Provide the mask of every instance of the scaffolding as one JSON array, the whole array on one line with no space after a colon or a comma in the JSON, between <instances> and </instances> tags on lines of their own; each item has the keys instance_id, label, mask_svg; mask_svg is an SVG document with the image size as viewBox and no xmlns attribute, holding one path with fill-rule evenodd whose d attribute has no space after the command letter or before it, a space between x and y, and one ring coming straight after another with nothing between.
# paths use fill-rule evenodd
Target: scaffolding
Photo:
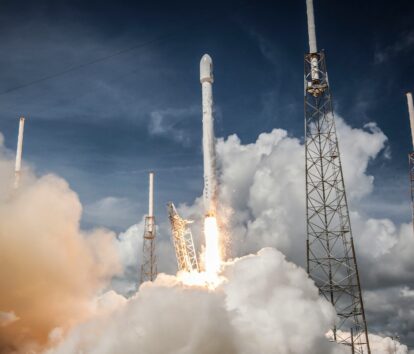
<instances>
[{"instance_id":1,"label":"scaffolding","mask_svg":"<svg viewBox=\"0 0 414 354\"><path fill-rule=\"evenodd\" d=\"M172 239L175 250L178 268L179 271L194 272L198 272L199 268L196 254L192 235L191 231L188 225L192 223L192 221L181 218L172 202L167 204L168 212L171 225Z\"/></svg>"},{"instance_id":2,"label":"scaffolding","mask_svg":"<svg viewBox=\"0 0 414 354\"><path fill-rule=\"evenodd\" d=\"M369 340L353 239L344 182L329 85L324 52L317 52L305 55L305 88L306 174L307 238L307 270L310 276L315 282L321 295L333 305L337 313L337 318L332 327L332 339L337 342L351 347L351 352L359 354L370 354Z\"/></svg>"}]
</instances>

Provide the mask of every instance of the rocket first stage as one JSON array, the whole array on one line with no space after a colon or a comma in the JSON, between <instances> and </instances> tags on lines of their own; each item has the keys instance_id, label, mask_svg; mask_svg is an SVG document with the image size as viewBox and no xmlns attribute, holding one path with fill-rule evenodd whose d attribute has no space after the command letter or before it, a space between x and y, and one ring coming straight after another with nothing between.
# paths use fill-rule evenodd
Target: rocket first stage
<instances>
[{"instance_id":1,"label":"rocket first stage","mask_svg":"<svg viewBox=\"0 0 414 354\"><path fill-rule=\"evenodd\" d=\"M216 213L216 190L217 186L216 173L215 138L214 133L213 102L212 92L213 74L213 65L211 57L206 53L201 59L200 64L200 80L202 88L202 109L203 115L202 119L203 125L203 150L204 172L204 190L203 194L204 200L204 207L206 216L214 216Z\"/></svg>"}]
</instances>

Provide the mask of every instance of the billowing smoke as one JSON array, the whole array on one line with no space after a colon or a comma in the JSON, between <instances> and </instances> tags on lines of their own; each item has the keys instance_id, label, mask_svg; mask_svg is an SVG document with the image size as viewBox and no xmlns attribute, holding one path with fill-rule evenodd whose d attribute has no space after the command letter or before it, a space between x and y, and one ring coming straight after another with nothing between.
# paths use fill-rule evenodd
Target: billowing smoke
<instances>
[{"instance_id":1,"label":"billowing smoke","mask_svg":"<svg viewBox=\"0 0 414 354\"><path fill-rule=\"evenodd\" d=\"M273 249L262 249L257 255L247 256L228 263L225 267L223 275L226 279L224 283L213 291L205 287L184 285L176 276L160 275L154 284L145 283L137 295L127 301L109 293L108 305L116 310L106 312L72 330L63 342L57 347L45 353L50 354L70 354L79 352L98 354L123 353L145 353L158 354L171 353L190 354L197 353L202 354L225 353L231 354L274 353L276 347L279 353L343 353L342 348L327 341L325 335L334 317L334 312L328 303L320 299L316 288L308 278L304 270L286 261L281 253Z\"/></svg>"},{"instance_id":2,"label":"billowing smoke","mask_svg":"<svg viewBox=\"0 0 414 354\"><path fill-rule=\"evenodd\" d=\"M27 168L19 190L13 190L13 163L8 152L1 146L0 157L0 285L0 353L25 352L41 347L48 342L50 333L58 327L63 331L92 314L94 305L92 300L98 291L104 287L112 276L121 270L117 253L112 245L114 236L112 232L101 230L82 232L79 227L82 208L78 198L65 181L55 175L47 175L37 179Z\"/></svg>"},{"instance_id":3,"label":"billowing smoke","mask_svg":"<svg viewBox=\"0 0 414 354\"><path fill-rule=\"evenodd\" d=\"M404 354L408 353L408 349L406 345L401 344L397 339L393 339L389 337L383 337L378 335L370 334L369 336L371 351L376 354Z\"/></svg>"},{"instance_id":4,"label":"billowing smoke","mask_svg":"<svg viewBox=\"0 0 414 354\"><path fill-rule=\"evenodd\" d=\"M26 352L54 354L88 353L93 354L137 353L152 354L162 353L191 354L238 353L344 353L346 348L330 343L325 337L335 315L329 304L319 298L316 288L299 265L304 264L304 151L300 141L287 135L287 131L276 130L260 135L256 143L245 145L234 135L218 142L218 160L220 167L220 196L225 226L231 237L229 254L238 258L226 264L223 271L224 282L215 290L186 284L181 277L161 274L154 284L144 284L136 294L135 285L138 279L136 268L140 261L142 222L117 237L109 231L101 230L86 233L79 229L81 206L76 195L61 178L50 175L38 178L25 171L21 189L13 194L11 190L13 169L9 153L3 149L0 158L0 246L1 278L0 317L0 353ZM387 299L378 289L384 281L403 298L408 309L413 302L412 290L406 285L402 292L401 277L411 282L414 248L409 225L396 226L391 220L371 218L358 209L358 202L373 191L373 177L366 173L369 160L376 158L385 145L386 137L373 123L362 129L352 129L339 119L338 124L346 182L363 281L370 289L366 296L369 316L390 308L391 296ZM160 227L157 253L164 262L163 268L175 273L174 260L166 224ZM400 354L407 353L407 348L383 336L390 335L391 328L386 328L381 336L371 335L373 354L391 353L394 344ZM201 214L200 200L196 200L193 206L180 206L181 216L195 219ZM199 224L193 230L197 246L201 247ZM111 290L102 292L112 277ZM127 299L112 289L132 296ZM394 313L401 313L397 305Z\"/></svg>"}]
</instances>

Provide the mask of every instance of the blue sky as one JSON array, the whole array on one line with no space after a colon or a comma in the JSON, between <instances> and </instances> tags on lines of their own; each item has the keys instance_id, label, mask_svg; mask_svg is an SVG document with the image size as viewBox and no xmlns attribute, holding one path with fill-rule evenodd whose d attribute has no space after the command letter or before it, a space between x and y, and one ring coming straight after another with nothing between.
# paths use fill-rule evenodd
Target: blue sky
<instances>
[{"instance_id":1,"label":"blue sky","mask_svg":"<svg viewBox=\"0 0 414 354\"><path fill-rule=\"evenodd\" d=\"M5 136L5 145L14 150L17 136L17 119L21 114L27 117L24 157L39 173L54 172L64 177L78 193L85 209L84 226L105 225L119 232L134 223L147 209L147 171L156 170L156 197L158 216L166 218L165 205L168 201L191 202L202 191L201 118L201 103L198 67L201 56L206 52L214 58L215 70L216 136L223 137L235 133L246 143L255 141L258 134L276 127L287 129L291 136L303 138L303 56L307 47L305 1L260 1L210 1L207 6L200 2L66 1L2 1L0 20L0 130ZM407 153L411 150L405 92L414 88L414 68L412 57L414 50L414 4L410 1L341 1L316 1L316 23L319 46L327 51L328 67L336 110L351 126L360 127L371 121L376 121L389 139L387 151L369 167L375 178L376 198L387 203L366 202L365 208L378 217L389 216L398 221L408 221L410 217L408 182Z\"/></svg>"}]
</instances>

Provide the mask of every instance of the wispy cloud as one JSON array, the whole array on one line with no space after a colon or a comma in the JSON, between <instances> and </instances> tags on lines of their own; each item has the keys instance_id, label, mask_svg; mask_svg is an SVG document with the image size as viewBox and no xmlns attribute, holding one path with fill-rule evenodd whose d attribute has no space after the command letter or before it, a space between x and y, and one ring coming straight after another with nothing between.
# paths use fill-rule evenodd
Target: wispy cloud
<instances>
[{"instance_id":1,"label":"wispy cloud","mask_svg":"<svg viewBox=\"0 0 414 354\"><path fill-rule=\"evenodd\" d=\"M94 225L98 225L118 230L124 229L125 225L130 225L136 222L138 218L137 204L126 198L121 198L110 196L98 200L85 206L83 218L85 222Z\"/></svg>"},{"instance_id":2,"label":"wispy cloud","mask_svg":"<svg viewBox=\"0 0 414 354\"><path fill-rule=\"evenodd\" d=\"M401 53L409 50L414 49L414 31L409 31L411 32L406 32L400 35L400 37L392 44L383 48L378 49L375 53L374 59L376 64L381 64L388 61L393 57Z\"/></svg>"},{"instance_id":3,"label":"wispy cloud","mask_svg":"<svg viewBox=\"0 0 414 354\"><path fill-rule=\"evenodd\" d=\"M155 136L162 136L172 140L185 146L190 145L193 140L190 128L191 124L187 124L189 119L194 118L200 115L200 107L196 106L191 106L187 108L169 108L161 110L156 110L151 112L148 127L149 134Z\"/></svg>"}]
</instances>

